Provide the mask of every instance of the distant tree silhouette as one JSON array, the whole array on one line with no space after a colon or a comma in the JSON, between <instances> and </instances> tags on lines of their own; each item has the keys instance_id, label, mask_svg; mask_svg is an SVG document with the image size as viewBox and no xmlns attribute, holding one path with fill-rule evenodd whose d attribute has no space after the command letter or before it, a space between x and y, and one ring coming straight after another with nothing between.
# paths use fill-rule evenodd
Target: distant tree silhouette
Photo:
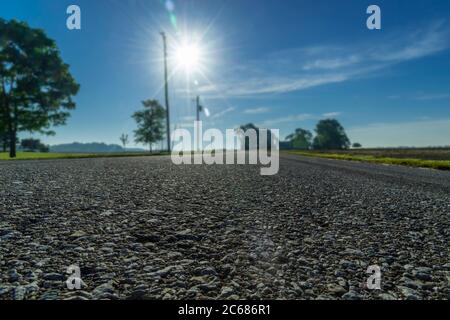
<instances>
[{"instance_id":1,"label":"distant tree silhouette","mask_svg":"<svg viewBox=\"0 0 450 320\"><path fill-rule=\"evenodd\" d=\"M289 135L285 138L290 142L292 150L293 149L297 149L306 150L310 149L312 142L313 137L311 132L307 130L300 128L299 128L295 130L295 133Z\"/></svg>"},{"instance_id":2,"label":"distant tree silhouette","mask_svg":"<svg viewBox=\"0 0 450 320\"><path fill-rule=\"evenodd\" d=\"M317 124L315 129L316 135L313 141L313 149L327 149L331 150L336 149L348 149L350 145L350 142L346 134L344 129L340 123L335 119L328 119L324 120L320 120Z\"/></svg>"},{"instance_id":3,"label":"distant tree silhouette","mask_svg":"<svg viewBox=\"0 0 450 320\"><path fill-rule=\"evenodd\" d=\"M8 137L10 157L14 158L16 154L17 133L21 131L36 132L43 134L54 134L49 127L65 124L66 120L71 114L67 111L76 108L72 98L79 90L79 86L75 81L69 71L69 66L62 61L59 51L54 41L48 38L43 30L30 28L26 23L14 20L8 21L0 18L0 115L2 119L0 123L0 129L2 133L7 132Z\"/></svg>"},{"instance_id":4,"label":"distant tree silhouette","mask_svg":"<svg viewBox=\"0 0 450 320\"><path fill-rule=\"evenodd\" d=\"M25 150L28 151L32 151L49 152L49 147L41 142L39 139L34 139L31 138L27 139L22 139L21 143L21 147Z\"/></svg>"},{"instance_id":5,"label":"distant tree silhouette","mask_svg":"<svg viewBox=\"0 0 450 320\"><path fill-rule=\"evenodd\" d=\"M128 134L122 134L119 139L120 139L120 140L122 144L124 149L126 148L126 144L127 145L129 140L128 139Z\"/></svg>"},{"instance_id":6,"label":"distant tree silhouette","mask_svg":"<svg viewBox=\"0 0 450 320\"><path fill-rule=\"evenodd\" d=\"M165 109L161 106L157 100L146 100L142 102L144 109L140 111L135 112L132 117L134 118L137 124L138 129L134 131L135 137L135 141L138 143L148 144L150 152L152 152L152 145L157 142L164 138L165 131L164 126L164 122L166 115Z\"/></svg>"},{"instance_id":7,"label":"distant tree silhouette","mask_svg":"<svg viewBox=\"0 0 450 320\"><path fill-rule=\"evenodd\" d=\"M355 148L362 148L362 145L360 143L356 142L357 143L353 143L352 147Z\"/></svg>"}]
</instances>

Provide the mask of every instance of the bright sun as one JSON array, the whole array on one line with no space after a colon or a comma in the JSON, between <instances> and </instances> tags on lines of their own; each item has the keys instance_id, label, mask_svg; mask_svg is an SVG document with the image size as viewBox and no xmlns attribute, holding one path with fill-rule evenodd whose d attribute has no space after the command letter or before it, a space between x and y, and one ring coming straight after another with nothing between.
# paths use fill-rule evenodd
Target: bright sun
<instances>
[{"instance_id":1,"label":"bright sun","mask_svg":"<svg viewBox=\"0 0 450 320\"><path fill-rule=\"evenodd\" d=\"M202 50L197 44L193 43L185 43L176 48L175 55L176 62L178 67L183 68L185 71L190 72L198 71L201 62L202 54Z\"/></svg>"}]
</instances>

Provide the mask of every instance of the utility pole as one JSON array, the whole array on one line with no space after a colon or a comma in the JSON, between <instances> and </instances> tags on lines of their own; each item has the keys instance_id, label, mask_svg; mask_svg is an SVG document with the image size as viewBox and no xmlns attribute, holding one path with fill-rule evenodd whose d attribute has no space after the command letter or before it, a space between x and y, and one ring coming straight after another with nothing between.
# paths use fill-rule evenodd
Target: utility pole
<instances>
[{"instance_id":1,"label":"utility pole","mask_svg":"<svg viewBox=\"0 0 450 320\"><path fill-rule=\"evenodd\" d=\"M166 116L167 138L167 146L169 154L171 152L170 133L170 123L169 102L168 86L167 55L167 49L166 36L164 32L159 33L161 34L163 40L164 60L164 70L165 92L165 96L166 112Z\"/></svg>"},{"instance_id":2,"label":"utility pole","mask_svg":"<svg viewBox=\"0 0 450 320\"><path fill-rule=\"evenodd\" d=\"M200 102L200 98L198 95L196 98L196 126L195 130L197 130L197 151L200 151L200 139L199 135L200 135L199 129L200 113L201 109Z\"/></svg>"},{"instance_id":3,"label":"utility pole","mask_svg":"<svg viewBox=\"0 0 450 320\"><path fill-rule=\"evenodd\" d=\"M199 121L200 121L200 115L201 109L200 102L200 98L198 95L196 98L196 120Z\"/></svg>"}]
</instances>

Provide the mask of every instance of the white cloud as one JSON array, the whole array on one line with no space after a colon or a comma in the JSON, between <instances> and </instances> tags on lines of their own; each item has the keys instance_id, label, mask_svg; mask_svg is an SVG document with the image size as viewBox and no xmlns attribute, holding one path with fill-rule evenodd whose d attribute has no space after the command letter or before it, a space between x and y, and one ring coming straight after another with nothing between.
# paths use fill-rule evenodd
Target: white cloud
<instances>
[{"instance_id":1,"label":"white cloud","mask_svg":"<svg viewBox=\"0 0 450 320\"><path fill-rule=\"evenodd\" d=\"M353 65L360 62L362 58L357 55L351 55L347 57L332 58L330 59L320 59L306 63L303 67L304 70L325 69L329 69L329 70L342 68L345 67Z\"/></svg>"},{"instance_id":2,"label":"white cloud","mask_svg":"<svg viewBox=\"0 0 450 320\"><path fill-rule=\"evenodd\" d=\"M186 128L186 129L190 128L194 128L194 123L193 121L191 122L184 122L177 125L181 128Z\"/></svg>"},{"instance_id":3,"label":"white cloud","mask_svg":"<svg viewBox=\"0 0 450 320\"><path fill-rule=\"evenodd\" d=\"M288 115L288 116L271 119L266 120L259 124L261 126L271 126L278 125L286 123L300 122L310 120L319 120L325 117L327 118L331 118L336 117L342 113L339 112L329 112L331 113L327 113L320 115L311 114L307 113L299 114Z\"/></svg>"},{"instance_id":4,"label":"white cloud","mask_svg":"<svg viewBox=\"0 0 450 320\"><path fill-rule=\"evenodd\" d=\"M257 114L266 113L270 111L270 109L265 107L261 107L257 108L253 108L244 110L244 113L247 114Z\"/></svg>"},{"instance_id":5,"label":"white cloud","mask_svg":"<svg viewBox=\"0 0 450 320\"><path fill-rule=\"evenodd\" d=\"M397 123L376 123L360 127L349 128L347 131L349 137L352 142L358 142L362 143L364 147L388 147L411 146L419 147L436 146L446 146L450 145L450 119L443 119L441 120L428 120Z\"/></svg>"},{"instance_id":6,"label":"white cloud","mask_svg":"<svg viewBox=\"0 0 450 320\"><path fill-rule=\"evenodd\" d=\"M402 98L405 99L420 101L441 100L450 98L450 93L420 93L416 94L411 94L407 96L397 95L391 95L387 97L388 99L397 100Z\"/></svg>"},{"instance_id":7,"label":"white cloud","mask_svg":"<svg viewBox=\"0 0 450 320\"><path fill-rule=\"evenodd\" d=\"M426 27L417 27L415 32L396 33L391 36L375 41L338 46L327 46L299 48L294 48L270 53L257 60L246 61L244 65L238 65L233 68L229 68L228 73L221 74L221 79L213 85L204 86L199 88L200 92L205 95L236 97L254 96L264 94L277 94L298 91L329 84L334 84L352 80L372 75L375 71L379 71L403 62L426 57L448 49L450 44L449 30L444 22L436 22Z\"/></svg>"},{"instance_id":8,"label":"white cloud","mask_svg":"<svg viewBox=\"0 0 450 320\"><path fill-rule=\"evenodd\" d=\"M333 118L338 116L341 115L341 112L328 112L330 113L325 113L321 116L328 118Z\"/></svg>"},{"instance_id":9,"label":"white cloud","mask_svg":"<svg viewBox=\"0 0 450 320\"><path fill-rule=\"evenodd\" d=\"M436 100L440 100L450 98L450 94L446 93L439 93L435 94L421 94L414 97L415 100L423 101Z\"/></svg>"},{"instance_id":10,"label":"white cloud","mask_svg":"<svg viewBox=\"0 0 450 320\"><path fill-rule=\"evenodd\" d=\"M342 82L348 80L348 76L345 74L328 74L330 75L316 76L307 76L300 78L286 76L277 78L272 77L260 78L249 78L241 85L227 84L217 85L214 87L207 87L209 88L200 87L199 89L202 94L214 93L216 91L220 92L223 96L245 96L261 94L283 93L301 90L321 85Z\"/></svg>"},{"instance_id":11,"label":"white cloud","mask_svg":"<svg viewBox=\"0 0 450 320\"><path fill-rule=\"evenodd\" d=\"M266 126L272 126L284 123L297 122L314 119L318 119L316 118L318 117L311 114L298 114L296 115L290 115L285 117L281 117L267 120L261 123L260 127L261 126L265 127Z\"/></svg>"},{"instance_id":12,"label":"white cloud","mask_svg":"<svg viewBox=\"0 0 450 320\"><path fill-rule=\"evenodd\" d=\"M213 114L212 114L211 118L214 119L224 116L226 114L231 112L235 110L235 108L234 107L230 107L228 108L227 108L217 113Z\"/></svg>"},{"instance_id":13,"label":"white cloud","mask_svg":"<svg viewBox=\"0 0 450 320\"><path fill-rule=\"evenodd\" d=\"M195 121L196 117L194 116L187 116L180 118L183 120L181 121L190 122Z\"/></svg>"},{"instance_id":14,"label":"white cloud","mask_svg":"<svg viewBox=\"0 0 450 320\"><path fill-rule=\"evenodd\" d=\"M424 28L419 28L414 32L405 36L401 36L397 35L397 37L388 41L380 46L372 53L373 58L380 61L397 62L397 63L420 58L434 54L447 49L449 45L449 33L443 21L438 21Z\"/></svg>"}]
</instances>

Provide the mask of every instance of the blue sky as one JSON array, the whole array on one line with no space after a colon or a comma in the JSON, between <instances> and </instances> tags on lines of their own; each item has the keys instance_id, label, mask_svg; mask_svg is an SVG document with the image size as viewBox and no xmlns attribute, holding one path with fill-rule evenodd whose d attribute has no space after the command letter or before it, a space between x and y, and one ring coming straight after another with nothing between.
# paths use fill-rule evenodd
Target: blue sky
<instances>
[{"instance_id":1,"label":"blue sky","mask_svg":"<svg viewBox=\"0 0 450 320\"><path fill-rule=\"evenodd\" d=\"M163 102L163 71L161 61L162 46L159 31L164 30L168 34L171 57L175 44L187 38L196 40L203 49L201 68L188 72L174 67L174 62L170 59L170 95L172 124L181 127L189 127L196 113L192 99L198 93L202 98L202 103L210 109L211 117L203 119L205 128L213 127L225 130L249 122L265 127L280 129L282 138L298 127L313 130L316 122L322 118L335 117L344 125L351 140L368 147L450 145L450 1L378 1L350 0L346 1L206 0L171 0L177 24L171 23L165 0L16 0L0 2L0 17L27 21L31 26L44 29L57 43L76 80L82 85L76 98L77 106L66 126L56 128L56 136L42 138L46 143L93 142L119 143L118 137L123 133L131 135L136 126L130 115L140 108L140 100L154 98ZM382 30L368 30L366 26L366 7L376 3L382 10ZM72 3L81 7L82 30L71 31L66 28L66 9Z\"/></svg>"}]
</instances>

